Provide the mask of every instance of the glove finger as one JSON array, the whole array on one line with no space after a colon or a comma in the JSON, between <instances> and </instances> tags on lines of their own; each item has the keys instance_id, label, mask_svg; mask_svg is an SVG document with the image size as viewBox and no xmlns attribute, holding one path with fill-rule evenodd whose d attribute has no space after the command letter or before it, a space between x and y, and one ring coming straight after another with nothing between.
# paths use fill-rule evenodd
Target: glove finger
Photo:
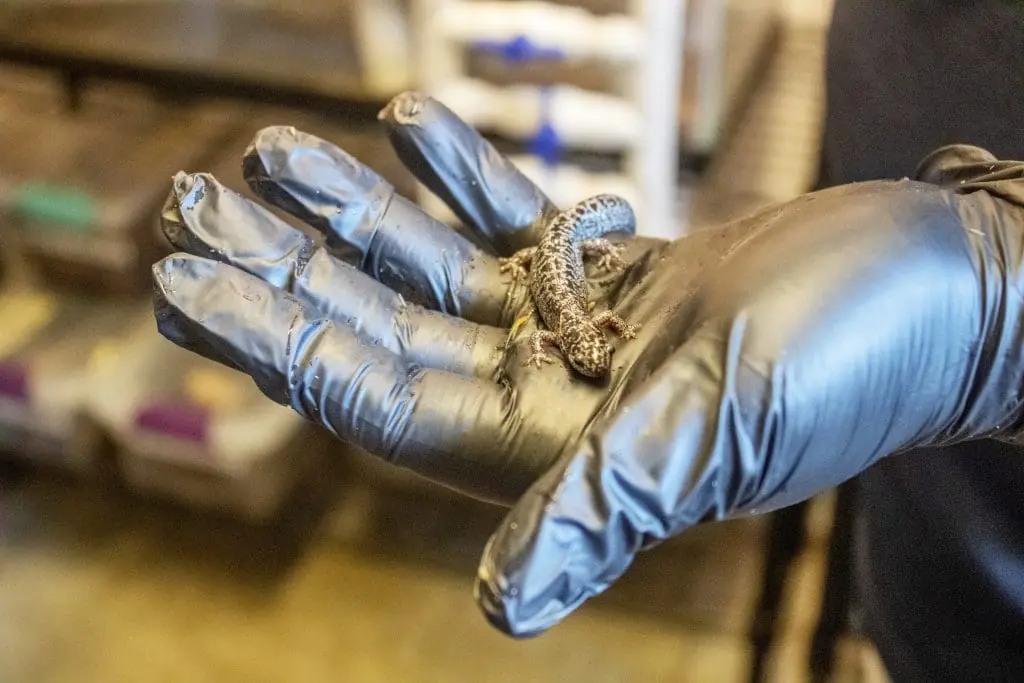
<instances>
[{"instance_id":1,"label":"glove finger","mask_svg":"<svg viewBox=\"0 0 1024 683\"><path fill-rule=\"evenodd\" d=\"M164 234L176 249L234 266L294 296L310 311L351 328L364 343L380 345L413 363L440 370L481 377L494 377L500 358L496 350L503 343L508 331L438 313L408 302L375 279L334 258L308 237L257 203L229 189L207 174L176 174L161 218Z\"/></svg>"},{"instance_id":2,"label":"glove finger","mask_svg":"<svg viewBox=\"0 0 1024 683\"><path fill-rule=\"evenodd\" d=\"M499 385L437 370L425 369L381 347L363 343L349 330L309 311L291 295L229 265L185 254L173 254L154 265L154 304L159 332L175 344L250 375L264 394L334 433L337 437L386 460L472 496L495 502L507 502L526 488L534 473L509 461L507 422L516 422L508 397Z\"/></svg>"},{"instance_id":3,"label":"glove finger","mask_svg":"<svg viewBox=\"0 0 1024 683\"><path fill-rule=\"evenodd\" d=\"M639 551L709 517L725 517L734 500L747 500L756 486L757 474L735 454L740 448L724 439L717 423L727 413L720 412L722 380L716 362L685 349L688 360L661 367L659 375L621 405L611 421L590 434L578 450L536 482L511 511L485 547L476 582L476 598L487 619L500 630L515 637L530 637L549 629L589 599L605 590L626 571Z\"/></svg>"},{"instance_id":4,"label":"glove finger","mask_svg":"<svg viewBox=\"0 0 1024 683\"><path fill-rule=\"evenodd\" d=\"M256 195L295 216L324 234L327 248L336 257L359 268L414 303L481 323L499 324L508 319L506 289L497 259L396 193L394 187L383 178L329 142L290 127L276 126L259 131L244 155L243 175Z\"/></svg>"},{"instance_id":5,"label":"glove finger","mask_svg":"<svg viewBox=\"0 0 1024 683\"><path fill-rule=\"evenodd\" d=\"M484 244L494 253L508 255L537 243L541 233L541 218L557 209L548 197L508 159L500 153L474 129L435 99L411 91L395 96L378 116L386 125L392 145L404 165L432 192L444 201L458 218L471 230L475 239Z\"/></svg>"}]
</instances>

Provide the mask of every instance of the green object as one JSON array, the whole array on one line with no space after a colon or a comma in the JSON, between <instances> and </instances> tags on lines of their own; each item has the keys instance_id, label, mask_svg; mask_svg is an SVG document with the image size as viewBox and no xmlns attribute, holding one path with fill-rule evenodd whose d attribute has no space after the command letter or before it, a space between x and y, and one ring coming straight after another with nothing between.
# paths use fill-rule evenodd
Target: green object
<instances>
[{"instance_id":1,"label":"green object","mask_svg":"<svg viewBox=\"0 0 1024 683\"><path fill-rule=\"evenodd\" d=\"M72 189L33 184L23 186L19 193L16 204L16 211L23 219L80 231L90 230L96 222L97 211L95 201L88 193Z\"/></svg>"}]
</instances>

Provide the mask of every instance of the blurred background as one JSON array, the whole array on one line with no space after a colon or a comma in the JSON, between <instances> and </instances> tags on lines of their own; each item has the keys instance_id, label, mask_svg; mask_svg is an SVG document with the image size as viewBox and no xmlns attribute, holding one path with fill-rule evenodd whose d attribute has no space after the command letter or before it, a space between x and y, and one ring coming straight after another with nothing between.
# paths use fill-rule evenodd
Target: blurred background
<instances>
[{"instance_id":1,"label":"blurred background","mask_svg":"<svg viewBox=\"0 0 1024 683\"><path fill-rule=\"evenodd\" d=\"M846 527L837 523L831 495L784 515L706 526L643 555L622 582L540 639L515 643L485 624L470 590L479 553L503 510L462 498L345 447L260 394L248 378L180 350L156 334L149 298L149 267L169 249L159 232L158 215L174 171L209 171L243 194L240 156L256 129L286 123L331 140L365 162L443 221L455 219L403 170L376 125L375 114L390 97L407 88L427 90L485 133L561 205L607 190L633 200L643 232L673 238L810 190L815 181L823 96L822 63L831 3L824 0L605 0L541 2L444 0L253 0L0 2L0 680L9 683L340 681L672 681L709 683L779 681L885 682L876 657L858 636L856 607L847 596Z\"/></svg>"}]
</instances>

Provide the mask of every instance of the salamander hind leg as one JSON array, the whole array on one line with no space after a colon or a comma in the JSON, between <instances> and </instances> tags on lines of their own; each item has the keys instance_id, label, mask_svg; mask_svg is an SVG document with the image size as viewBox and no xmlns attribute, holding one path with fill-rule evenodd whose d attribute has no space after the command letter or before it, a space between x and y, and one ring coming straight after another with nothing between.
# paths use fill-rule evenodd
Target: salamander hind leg
<instances>
[{"instance_id":1,"label":"salamander hind leg","mask_svg":"<svg viewBox=\"0 0 1024 683\"><path fill-rule=\"evenodd\" d=\"M624 339L634 339L640 327L640 324L629 323L624 319L611 311L605 311L595 316L592 321L596 325L600 327L607 327Z\"/></svg>"},{"instance_id":2,"label":"salamander hind leg","mask_svg":"<svg viewBox=\"0 0 1024 683\"><path fill-rule=\"evenodd\" d=\"M518 251L510 257L501 258L498 260L500 265L499 272L503 273L511 271L514 279L526 279L536 251L536 247L528 247Z\"/></svg>"},{"instance_id":3,"label":"salamander hind leg","mask_svg":"<svg viewBox=\"0 0 1024 683\"><path fill-rule=\"evenodd\" d=\"M529 339L529 344L531 351L531 355L524 364L527 365L535 365L539 368L545 363L549 363L553 362L550 354L546 353L544 349L545 344L558 347L559 342L559 338L556 333L546 330L541 330L533 333Z\"/></svg>"},{"instance_id":4,"label":"salamander hind leg","mask_svg":"<svg viewBox=\"0 0 1024 683\"><path fill-rule=\"evenodd\" d=\"M620 270L626 266L626 262L621 258L621 254L625 247L621 245L617 245L604 238L584 240L581 244L581 252L584 258L596 258L598 267L607 271L615 271Z\"/></svg>"}]
</instances>

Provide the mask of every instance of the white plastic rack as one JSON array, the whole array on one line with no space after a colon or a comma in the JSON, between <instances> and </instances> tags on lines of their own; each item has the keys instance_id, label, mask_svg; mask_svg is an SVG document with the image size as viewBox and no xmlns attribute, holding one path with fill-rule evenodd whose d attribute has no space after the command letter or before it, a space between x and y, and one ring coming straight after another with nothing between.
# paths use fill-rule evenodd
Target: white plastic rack
<instances>
[{"instance_id":1,"label":"white plastic rack","mask_svg":"<svg viewBox=\"0 0 1024 683\"><path fill-rule=\"evenodd\" d=\"M499 0L416 0L412 6L419 88L437 98L479 130L524 144L523 153L511 155L514 162L561 207L600 192L617 192L632 202L638 216L640 233L674 239L684 231L678 212L678 109L687 0L628 0L623 12L602 14L563 2ZM567 83L503 85L468 75L466 50L484 48L496 52L505 60L519 64L548 61L607 65L621 74L611 91L591 90ZM557 152L567 150L610 154L622 160L615 172L597 171L564 161ZM437 217L454 222L456 218L432 195L423 189L420 202Z\"/></svg>"}]
</instances>

